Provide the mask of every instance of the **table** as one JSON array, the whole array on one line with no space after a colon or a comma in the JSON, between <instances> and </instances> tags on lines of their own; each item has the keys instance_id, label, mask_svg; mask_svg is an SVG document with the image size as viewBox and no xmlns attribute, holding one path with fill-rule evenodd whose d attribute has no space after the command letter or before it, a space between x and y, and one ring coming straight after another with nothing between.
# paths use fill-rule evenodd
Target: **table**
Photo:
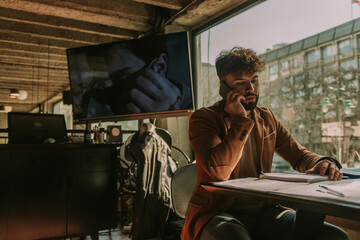
<instances>
[{"instance_id":1,"label":"table","mask_svg":"<svg viewBox=\"0 0 360 240\"><path fill-rule=\"evenodd\" d=\"M360 186L360 180L344 180L336 182L330 181L321 182L322 185L326 185L332 188L341 189L346 193L345 197L339 197L315 191L320 183L314 183L310 184L280 181L264 179L248 178L243 179L235 179L226 181L203 184L202 187L211 192L220 192L224 194L241 194L251 196L256 199L272 204L278 204L295 209L297 213L293 233L293 239L318 239L322 225L326 215L335 216L360 221L360 191L355 187Z\"/></svg>"}]
</instances>

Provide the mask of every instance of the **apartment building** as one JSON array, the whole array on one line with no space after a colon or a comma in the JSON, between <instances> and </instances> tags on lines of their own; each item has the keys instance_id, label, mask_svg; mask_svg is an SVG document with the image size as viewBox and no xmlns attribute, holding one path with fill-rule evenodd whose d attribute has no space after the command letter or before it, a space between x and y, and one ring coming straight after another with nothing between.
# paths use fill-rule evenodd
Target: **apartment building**
<instances>
[{"instance_id":1,"label":"apartment building","mask_svg":"<svg viewBox=\"0 0 360 240\"><path fill-rule=\"evenodd\" d=\"M360 160L359 152L360 148L359 140L360 134L359 88L360 84L359 75L360 53L360 18L359 18L290 44L279 44L272 49L261 55L266 63L265 70L260 74L261 90L260 105L270 107L292 134L304 145L321 154L327 155L331 154L345 163L352 165Z\"/></svg>"}]
</instances>

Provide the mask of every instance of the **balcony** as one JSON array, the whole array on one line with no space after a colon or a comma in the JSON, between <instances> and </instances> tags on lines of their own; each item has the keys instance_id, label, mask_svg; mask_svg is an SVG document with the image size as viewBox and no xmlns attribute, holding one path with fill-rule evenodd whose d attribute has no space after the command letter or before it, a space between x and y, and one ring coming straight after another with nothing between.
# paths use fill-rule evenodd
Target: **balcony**
<instances>
[{"instance_id":1,"label":"balcony","mask_svg":"<svg viewBox=\"0 0 360 240\"><path fill-rule=\"evenodd\" d=\"M352 50L347 52L346 52L342 54L339 54L338 57L339 61L341 59L353 57L354 55L354 51L356 50Z\"/></svg>"}]
</instances>

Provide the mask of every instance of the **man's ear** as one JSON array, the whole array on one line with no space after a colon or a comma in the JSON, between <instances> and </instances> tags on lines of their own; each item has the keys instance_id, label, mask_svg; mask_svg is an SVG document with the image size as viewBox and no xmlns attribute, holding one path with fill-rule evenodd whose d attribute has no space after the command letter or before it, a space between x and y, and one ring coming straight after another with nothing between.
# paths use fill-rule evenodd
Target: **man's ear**
<instances>
[{"instance_id":1,"label":"man's ear","mask_svg":"<svg viewBox=\"0 0 360 240\"><path fill-rule=\"evenodd\" d=\"M167 55L165 53L161 53L157 58L154 63L152 67L151 68L155 71L165 76L167 71Z\"/></svg>"}]
</instances>

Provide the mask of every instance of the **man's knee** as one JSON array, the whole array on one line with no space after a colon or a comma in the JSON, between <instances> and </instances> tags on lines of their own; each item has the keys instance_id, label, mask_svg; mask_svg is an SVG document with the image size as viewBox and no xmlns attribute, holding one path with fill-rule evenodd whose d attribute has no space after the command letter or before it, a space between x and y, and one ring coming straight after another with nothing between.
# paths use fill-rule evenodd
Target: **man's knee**
<instances>
[{"instance_id":1,"label":"man's knee","mask_svg":"<svg viewBox=\"0 0 360 240\"><path fill-rule=\"evenodd\" d=\"M251 236L244 225L236 219L227 215L221 216L217 215L207 224L206 224L202 231L200 236L200 240L210 239L223 240L234 239L251 240Z\"/></svg>"},{"instance_id":2,"label":"man's knee","mask_svg":"<svg viewBox=\"0 0 360 240\"><path fill-rule=\"evenodd\" d=\"M336 226L325 222L323 226L323 228L321 232L320 240L349 240L349 239L345 231L340 228Z\"/></svg>"}]
</instances>

